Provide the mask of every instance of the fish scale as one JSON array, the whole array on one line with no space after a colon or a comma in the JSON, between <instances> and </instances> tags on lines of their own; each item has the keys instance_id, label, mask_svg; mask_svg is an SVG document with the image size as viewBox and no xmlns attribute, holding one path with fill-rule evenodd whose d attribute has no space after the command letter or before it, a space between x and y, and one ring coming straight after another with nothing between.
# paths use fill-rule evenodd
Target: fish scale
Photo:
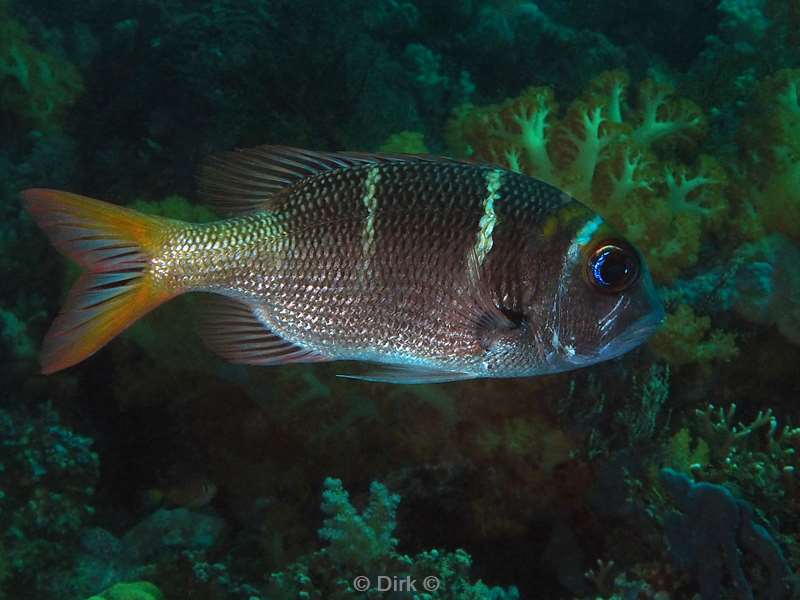
<instances>
[{"instance_id":1,"label":"fish scale","mask_svg":"<svg viewBox=\"0 0 800 600\"><path fill-rule=\"evenodd\" d=\"M287 193L276 202L275 210L288 234L274 253L275 268L261 273L265 283L263 291L246 287L239 272L253 273L253 265L239 262L224 284L262 302L271 318L267 325L275 332L338 358L358 358L361 353L416 352L421 358L458 359L481 353L473 336L447 318L465 285L468 249L474 244L486 194L486 174L492 169L447 164L423 163L360 167L357 172L332 172ZM533 226L539 213L564 204L561 193L542 194L519 183L499 186L498 219L502 222L506 215L518 216L526 203L529 226ZM374 250L368 267L360 243L367 216L362 200L369 169L378 169L380 175L375 196L377 209ZM498 243L494 256L518 249L517 245ZM524 222L505 226L510 239ZM312 332L306 326L312 319L316 326ZM270 241L265 240L265 251L269 254ZM359 276L367 268L369 277Z\"/></svg>"}]
</instances>

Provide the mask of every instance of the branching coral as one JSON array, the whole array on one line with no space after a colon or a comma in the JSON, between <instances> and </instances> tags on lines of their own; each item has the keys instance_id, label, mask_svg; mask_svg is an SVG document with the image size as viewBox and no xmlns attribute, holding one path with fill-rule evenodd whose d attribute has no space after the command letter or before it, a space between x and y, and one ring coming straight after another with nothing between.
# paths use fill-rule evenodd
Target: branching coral
<instances>
[{"instance_id":1,"label":"branching coral","mask_svg":"<svg viewBox=\"0 0 800 600\"><path fill-rule=\"evenodd\" d=\"M627 441L630 446L641 443L657 434L657 420L669 398L670 369L668 365L652 364L640 381L634 374L633 381L634 396L639 398L638 405L635 409L629 404L618 413L617 420L619 425L627 430Z\"/></svg>"},{"instance_id":2,"label":"branching coral","mask_svg":"<svg viewBox=\"0 0 800 600\"><path fill-rule=\"evenodd\" d=\"M705 409L696 409L701 437L706 442L711 451L709 458L712 464L721 465L727 461L733 449L738 443L742 443L757 430L768 425L773 428L777 425L770 409L760 411L753 421L747 425L741 423L737 425L734 421L737 405L731 404L727 410L710 405Z\"/></svg>"},{"instance_id":3,"label":"branching coral","mask_svg":"<svg viewBox=\"0 0 800 600\"><path fill-rule=\"evenodd\" d=\"M605 561L599 558L596 563L596 567L586 572L585 576L593 585L595 592L591 597L587 597L586 600L617 600L625 598L635 598L639 600L660 600L670 597L669 592L658 585L653 585L636 574L620 573L613 560Z\"/></svg>"},{"instance_id":4,"label":"branching coral","mask_svg":"<svg viewBox=\"0 0 800 600\"><path fill-rule=\"evenodd\" d=\"M702 439L694 440L690 431L687 427L683 427L672 436L664 450L664 464L668 467L686 473L692 472L700 468L709 461L709 444Z\"/></svg>"},{"instance_id":5,"label":"branching coral","mask_svg":"<svg viewBox=\"0 0 800 600\"><path fill-rule=\"evenodd\" d=\"M646 80L640 86L636 109L629 109L627 102L628 75L620 71L604 72L592 81L582 96L570 104L562 117L550 88L530 87L518 96L498 104L481 107L466 105L457 110L448 125L447 137L450 148L458 154L503 164L558 186L598 211L643 251L656 278L663 281L673 280L680 271L696 263L703 233L718 227L728 208L720 189L728 179L719 164L709 156L701 156L692 164L684 163L678 150L699 140L707 127L700 107L685 99L675 98L673 89L665 83Z\"/></svg>"},{"instance_id":6,"label":"branching coral","mask_svg":"<svg viewBox=\"0 0 800 600\"><path fill-rule=\"evenodd\" d=\"M769 409L760 411L748 422L742 422L736 417L737 405L731 405L726 408L710 405L706 408L695 410L695 427L685 427L677 433L684 441L672 444L668 451L671 455L666 462L684 471L690 470L697 480L725 484L753 503L760 517L781 531L783 540L789 542L798 534L794 516L800 505L800 486L797 481L797 474L800 469L800 429L790 425L780 426L777 419ZM681 451L694 447L689 466L686 460L676 460L675 451ZM797 549L793 543L787 543L793 562L797 560Z\"/></svg>"},{"instance_id":7,"label":"branching coral","mask_svg":"<svg viewBox=\"0 0 800 600\"><path fill-rule=\"evenodd\" d=\"M325 489L323 493L322 511L329 515L319 533L321 539L330 543L329 552L333 560L340 563L355 565L367 570L376 560L393 552L398 541L392 536L396 524L394 518L400 499L398 495L390 493L384 485L374 481L370 487L370 503L360 515L349 501L349 496L338 479L328 478L325 482Z\"/></svg>"},{"instance_id":8,"label":"branching coral","mask_svg":"<svg viewBox=\"0 0 800 600\"><path fill-rule=\"evenodd\" d=\"M696 410L698 438L704 440L710 450L708 465L700 465L696 475L718 481L730 481L747 493L748 497L756 498L774 514L780 511L800 506L799 487L796 474L800 471L800 429L789 425L781 427L771 410L760 411L749 424L735 423L736 405L730 405L727 410L709 405L707 409Z\"/></svg>"},{"instance_id":9,"label":"branching coral","mask_svg":"<svg viewBox=\"0 0 800 600\"><path fill-rule=\"evenodd\" d=\"M461 549L451 553L438 550L422 552L413 557L399 554L395 550L397 540L392 537L396 526L396 512L400 498L380 483L372 482L368 507L360 514L352 504L339 479L326 478L322 509L328 516L319 534L321 539L331 543L328 547L303 557L283 572L273 573L270 578L269 598L295 598L343 600L358 592L366 598L383 597L388 591L418 593L420 598L434 597L446 600L517 600L519 595L516 589L491 588L479 581L469 582L470 556ZM400 581L414 587L398 588Z\"/></svg>"}]
</instances>

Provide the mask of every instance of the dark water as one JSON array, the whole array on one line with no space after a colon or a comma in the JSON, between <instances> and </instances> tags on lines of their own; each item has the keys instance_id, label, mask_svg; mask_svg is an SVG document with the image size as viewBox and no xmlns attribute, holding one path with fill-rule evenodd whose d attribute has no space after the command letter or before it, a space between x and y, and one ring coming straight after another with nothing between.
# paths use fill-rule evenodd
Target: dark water
<instances>
[{"instance_id":1,"label":"dark water","mask_svg":"<svg viewBox=\"0 0 800 600\"><path fill-rule=\"evenodd\" d=\"M372 0L140 0L65 2L0 0L0 585L0 599L197 599L348 598L797 598L800 420L800 5L794 0L623 2ZM637 246L650 266L669 315L664 326L647 344L615 361L553 377L396 387L336 378L352 368L338 364L257 368L225 364L201 345L194 298L181 298L159 309L82 364L50 376L39 375L39 345L75 274L21 209L17 192L32 186L65 189L174 218L202 220L214 217L195 202L193 175L200 159L219 150L279 143L306 148L443 154L502 164L558 185L597 211Z\"/></svg>"}]
</instances>

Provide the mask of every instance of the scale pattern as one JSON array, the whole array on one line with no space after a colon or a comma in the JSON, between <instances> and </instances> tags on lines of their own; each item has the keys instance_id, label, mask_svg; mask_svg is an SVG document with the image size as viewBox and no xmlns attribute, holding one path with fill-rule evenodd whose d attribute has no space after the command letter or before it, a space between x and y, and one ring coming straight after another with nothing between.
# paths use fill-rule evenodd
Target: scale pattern
<instances>
[{"instance_id":1,"label":"scale pattern","mask_svg":"<svg viewBox=\"0 0 800 600\"><path fill-rule=\"evenodd\" d=\"M302 179L270 199L269 210L176 231L155 264L162 266L164 283L174 289L220 291L253 305L266 327L279 336L333 359L346 358L383 360L393 356L445 368L480 359L482 348L473 328L462 316L474 306L468 269L470 255L477 255L482 283L491 289L491 294L513 305L520 283L520 262L545 249L529 247L547 218L574 201L550 185L518 174L486 166L422 160L358 165L324 172Z\"/></svg>"}]
</instances>

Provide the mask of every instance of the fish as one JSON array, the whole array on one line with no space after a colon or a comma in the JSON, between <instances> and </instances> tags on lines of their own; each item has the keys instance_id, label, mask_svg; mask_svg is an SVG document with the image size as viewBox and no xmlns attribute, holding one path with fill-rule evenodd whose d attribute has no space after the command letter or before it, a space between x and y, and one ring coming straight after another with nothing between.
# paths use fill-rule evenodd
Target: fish
<instances>
[{"instance_id":1,"label":"fish","mask_svg":"<svg viewBox=\"0 0 800 600\"><path fill-rule=\"evenodd\" d=\"M36 188L21 192L23 205L58 250L85 268L45 337L41 352L42 373L54 373L86 359L151 310L182 293L205 292L207 300L199 330L210 349L231 362L252 365L278 365L346 360L370 363L370 371L340 376L388 383L432 383L480 378L527 377L568 371L618 357L643 343L663 323L664 310L642 255L593 211L558 188L537 179L492 165L435 156L312 151L282 146L262 146L213 154L202 163L198 177L198 194L221 213L218 221L194 223L142 214L126 207L64 191Z\"/></svg>"},{"instance_id":2,"label":"fish","mask_svg":"<svg viewBox=\"0 0 800 600\"><path fill-rule=\"evenodd\" d=\"M193 509L197 509L207 505L213 500L217 493L218 489L215 483L206 477L202 476L189 476L174 481L167 485L146 490L142 494L142 499L145 506L149 508L168 507L183 507Z\"/></svg>"}]
</instances>

